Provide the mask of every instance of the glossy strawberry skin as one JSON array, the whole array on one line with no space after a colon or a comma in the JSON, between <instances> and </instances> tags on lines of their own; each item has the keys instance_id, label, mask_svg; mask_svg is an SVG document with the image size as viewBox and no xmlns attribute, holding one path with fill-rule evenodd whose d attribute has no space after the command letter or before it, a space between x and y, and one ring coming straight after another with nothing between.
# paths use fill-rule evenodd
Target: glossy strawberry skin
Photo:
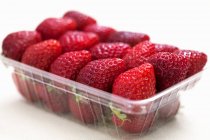
<instances>
[{"instance_id":1,"label":"glossy strawberry skin","mask_svg":"<svg viewBox=\"0 0 210 140\"><path fill-rule=\"evenodd\" d=\"M123 43L100 43L96 45L91 48L90 51L94 59L98 59L113 58L122 58L128 51L129 50L131 49L130 45Z\"/></svg>"},{"instance_id":2,"label":"glossy strawberry skin","mask_svg":"<svg viewBox=\"0 0 210 140\"><path fill-rule=\"evenodd\" d=\"M155 44L154 44L149 41L145 41L141 42L136 45L130 50L128 52L123 58L124 62L125 60L126 66L129 69L140 66L140 65L145 63L146 62L147 62L149 56L153 55L154 53L155 55Z\"/></svg>"},{"instance_id":3,"label":"glossy strawberry skin","mask_svg":"<svg viewBox=\"0 0 210 140\"><path fill-rule=\"evenodd\" d=\"M97 88L106 91L111 91L112 85L114 81L114 78L118 76L121 73L125 71L125 64L123 60L122 59L114 58L110 58L108 59L104 59L96 60L89 62L86 66L82 68L77 77L77 82L78 82Z\"/></svg>"},{"instance_id":4,"label":"glossy strawberry skin","mask_svg":"<svg viewBox=\"0 0 210 140\"><path fill-rule=\"evenodd\" d=\"M69 31L67 32L63 35L61 37L59 40L63 49L63 52L76 51L87 49L91 48L93 46L99 42L99 39L97 35L93 33L87 32L73 31Z\"/></svg>"},{"instance_id":5,"label":"glossy strawberry skin","mask_svg":"<svg viewBox=\"0 0 210 140\"><path fill-rule=\"evenodd\" d=\"M51 39L52 40L47 40L31 46L27 48L27 49L23 55L22 59L22 63L27 64L34 67L47 71L48 71L52 62L61 54L62 50L60 43L58 41Z\"/></svg>"},{"instance_id":6,"label":"glossy strawberry skin","mask_svg":"<svg viewBox=\"0 0 210 140\"><path fill-rule=\"evenodd\" d=\"M91 61L91 55L89 51L83 50L84 51L80 51L68 52L58 57L51 65L50 72L52 73L68 79L75 80L78 73L79 73L80 69L84 67L87 63Z\"/></svg>"},{"instance_id":7,"label":"glossy strawberry skin","mask_svg":"<svg viewBox=\"0 0 210 140\"><path fill-rule=\"evenodd\" d=\"M19 61L21 61L22 56L25 51L28 47L41 41L42 40L41 36L38 32L34 31L18 31L20 32L15 32L8 35L7 35L3 41L2 47L3 53L3 55L9 58Z\"/></svg>"},{"instance_id":8,"label":"glossy strawberry skin","mask_svg":"<svg viewBox=\"0 0 210 140\"><path fill-rule=\"evenodd\" d=\"M129 70L119 75L115 80L113 85L113 89L112 91L114 95L117 95L128 99L135 100L139 100L148 98L154 95L155 95L156 90L155 86L156 82L155 78L154 69L152 65L148 63L145 63L140 66Z\"/></svg>"},{"instance_id":9,"label":"glossy strawberry skin","mask_svg":"<svg viewBox=\"0 0 210 140\"><path fill-rule=\"evenodd\" d=\"M75 30L77 26L76 22L72 19L68 18L69 19L59 18L48 18L46 19L40 23L36 29L37 32L41 33L41 34L44 40L45 39L59 39L60 36L66 32L70 30Z\"/></svg>"},{"instance_id":10,"label":"glossy strawberry skin","mask_svg":"<svg viewBox=\"0 0 210 140\"><path fill-rule=\"evenodd\" d=\"M91 24L93 25L89 25L84 28L84 31L88 32L92 32L97 34L99 36L100 42L105 42L111 33L117 32L115 31L116 30L110 27L97 25L98 24Z\"/></svg>"},{"instance_id":11,"label":"glossy strawberry skin","mask_svg":"<svg viewBox=\"0 0 210 140\"><path fill-rule=\"evenodd\" d=\"M191 50L179 50L174 53L181 55L187 59L188 59L191 65L188 71L187 76L187 77L191 76L196 73L202 70L206 64L207 60L207 55L205 53L197 51Z\"/></svg>"},{"instance_id":12,"label":"glossy strawberry skin","mask_svg":"<svg viewBox=\"0 0 210 140\"><path fill-rule=\"evenodd\" d=\"M132 46L133 46L143 41L150 40L150 37L147 35L143 33L139 33L124 31L117 31L119 32L115 32L111 34L110 35L107 41L108 42L123 42L131 45Z\"/></svg>"},{"instance_id":13,"label":"glossy strawberry skin","mask_svg":"<svg viewBox=\"0 0 210 140\"><path fill-rule=\"evenodd\" d=\"M183 57L183 56L172 53L166 52L160 52L151 56L148 61L150 63L154 66L157 83L157 87L156 85L158 91L161 91L181 81L185 79L187 75L188 69L190 66L190 64L188 60Z\"/></svg>"},{"instance_id":14,"label":"glossy strawberry skin","mask_svg":"<svg viewBox=\"0 0 210 140\"><path fill-rule=\"evenodd\" d=\"M166 44L155 44L155 51L156 53L161 52L168 52L172 53L180 49L178 47Z\"/></svg>"},{"instance_id":15,"label":"glossy strawberry skin","mask_svg":"<svg viewBox=\"0 0 210 140\"><path fill-rule=\"evenodd\" d=\"M75 20L77 24L78 29L80 30L84 28L86 26L91 24L95 24L96 22L97 21L93 18L83 13L76 11L69 11L64 14L64 18L71 18Z\"/></svg>"}]
</instances>

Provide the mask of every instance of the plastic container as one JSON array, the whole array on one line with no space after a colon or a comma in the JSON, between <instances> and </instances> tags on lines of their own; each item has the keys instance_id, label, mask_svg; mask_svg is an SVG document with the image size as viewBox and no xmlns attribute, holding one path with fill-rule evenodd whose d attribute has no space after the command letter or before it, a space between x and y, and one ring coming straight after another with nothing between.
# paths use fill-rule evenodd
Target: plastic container
<instances>
[{"instance_id":1,"label":"plastic container","mask_svg":"<svg viewBox=\"0 0 210 140\"><path fill-rule=\"evenodd\" d=\"M71 121L77 121L87 126L111 135L114 137L130 139L134 137L139 137L159 128L159 125L163 124L176 115L179 109L180 103L179 97L181 92L194 86L196 82L201 78L202 71L165 90L148 99L136 101L129 100L82 84L66 79L44 71L35 68L10 59L0 56L3 63L8 67L14 82L20 94L27 100L37 105L42 105L46 109L63 116L69 113L70 118L76 118Z\"/></svg>"}]
</instances>

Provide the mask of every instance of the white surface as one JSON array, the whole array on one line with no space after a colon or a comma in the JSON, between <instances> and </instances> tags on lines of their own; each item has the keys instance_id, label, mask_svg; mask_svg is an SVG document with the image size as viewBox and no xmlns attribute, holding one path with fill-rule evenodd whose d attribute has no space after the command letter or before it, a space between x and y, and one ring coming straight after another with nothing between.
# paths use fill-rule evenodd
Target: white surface
<instances>
[{"instance_id":1,"label":"white surface","mask_svg":"<svg viewBox=\"0 0 210 140\"><path fill-rule=\"evenodd\" d=\"M45 18L51 16L61 16L66 10L74 9L88 13L97 19L100 24L111 26L118 29L143 32L148 33L151 37L153 42L167 43L176 45L182 48L190 48L204 51L210 54L209 44L210 30L210 4L209 0L186 1L182 0L173 0L175 1L161 0L155 1L149 0L145 1L133 0L113 1L109 0L101 1L97 0L85 1L78 0L58 1L35 1L23 0L16 1L9 0L5 1L0 1L0 41L10 32L21 30L33 30L39 22ZM10 75L6 75L7 70L0 63L0 85L1 89L0 96L0 140L43 140L47 139L54 140L92 140L113 139L100 132L89 129L76 123L60 117L28 104L19 96L11 82ZM209 103L210 95L208 88L209 72L206 72L203 78L195 88L186 94L183 99L183 104L181 109L175 120L162 127L158 130L142 138L144 140L171 140L175 139L182 140L190 139L191 140L206 139L210 138L210 107Z\"/></svg>"}]
</instances>

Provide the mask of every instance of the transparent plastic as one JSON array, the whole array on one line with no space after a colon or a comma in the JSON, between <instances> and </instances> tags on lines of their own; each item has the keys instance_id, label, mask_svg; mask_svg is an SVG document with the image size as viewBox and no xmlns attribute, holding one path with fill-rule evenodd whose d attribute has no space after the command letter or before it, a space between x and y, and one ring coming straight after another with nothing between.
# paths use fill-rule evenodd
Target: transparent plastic
<instances>
[{"instance_id":1,"label":"transparent plastic","mask_svg":"<svg viewBox=\"0 0 210 140\"><path fill-rule=\"evenodd\" d=\"M188 78L148 99L135 101L130 100L84 85L74 81L66 79L21 63L7 58L3 56L0 56L3 63L10 69L11 75L18 91L26 100L34 104L44 106L42 107L62 116L63 115L69 114L70 118L76 118L72 120L77 121L89 127L94 126L97 132L99 130L118 138L126 138L130 139L134 137L139 137L146 134L152 130L158 129L160 124L162 124L175 116L179 110L180 102L179 98L181 92L193 87L197 81L201 78L202 71Z\"/></svg>"}]
</instances>

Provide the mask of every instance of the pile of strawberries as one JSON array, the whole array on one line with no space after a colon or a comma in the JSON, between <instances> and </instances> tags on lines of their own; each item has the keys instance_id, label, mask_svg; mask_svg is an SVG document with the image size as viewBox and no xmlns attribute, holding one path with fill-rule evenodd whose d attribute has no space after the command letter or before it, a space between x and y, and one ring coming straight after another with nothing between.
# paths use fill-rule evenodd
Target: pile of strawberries
<instances>
[{"instance_id":1,"label":"pile of strawberries","mask_svg":"<svg viewBox=\"0 0 210 140\"><path fill-rule=\"evenodd\" d=\"M193 50L182 50L175 46L163 44L158 44L150 42L150 38L147 34L124 31L118 31L110 27L98 25L95 19L77 11L67 11L62 18L47 18L38 25L35 31L21 31L12 33L6 36L3 42L3 55L17 61L60 76L110 93L116 95L132 100L140 100L149 98L169 87L185 79L202 70L207 61L207 56L205 53ZM21 75L13 74L14 81L21 94L28 100L32 102L40 101L56 113L60 113L71 112L73 116L86 123L94 123L101 119L106 109L102 111L100 106L95 103L74 95L68 95L53 88L20 76ZM154 113L143 115L138 115L124 114L116 109L112 109L113 113L112 118L112 122L126 131L133 133L141 132L149 128L154 120ZM174 109L170 107L170 114L165 107L159 113L163 118L175 115L179 107L179 101L175 101Z\"/></svg>"}]
</instances>

